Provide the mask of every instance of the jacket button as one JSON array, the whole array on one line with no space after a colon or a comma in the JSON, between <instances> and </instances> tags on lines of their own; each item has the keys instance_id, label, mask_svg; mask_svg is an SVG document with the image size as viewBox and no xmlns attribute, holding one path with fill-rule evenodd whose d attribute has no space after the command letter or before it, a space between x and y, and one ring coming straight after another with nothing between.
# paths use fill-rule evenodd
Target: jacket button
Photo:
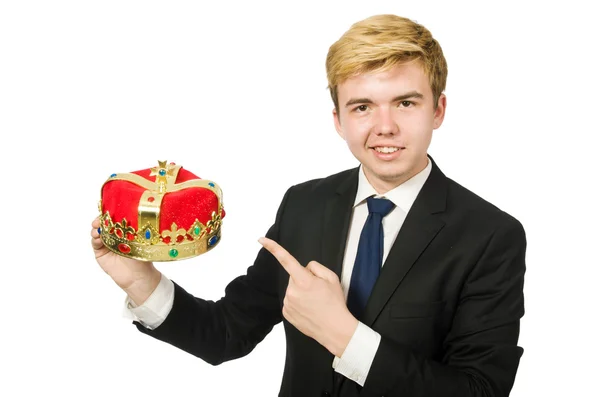
<instances>
[{"instance_id":1,"label":"jacket button","mask_svg":"<svg viewBox=\"0 0 600 397\"><path fill-rule=\"evenodd\" d=\"M324 390L321 394L321 397L331 397L331 394L329 392L325 391Z\"/></svg>"}]
</instances>

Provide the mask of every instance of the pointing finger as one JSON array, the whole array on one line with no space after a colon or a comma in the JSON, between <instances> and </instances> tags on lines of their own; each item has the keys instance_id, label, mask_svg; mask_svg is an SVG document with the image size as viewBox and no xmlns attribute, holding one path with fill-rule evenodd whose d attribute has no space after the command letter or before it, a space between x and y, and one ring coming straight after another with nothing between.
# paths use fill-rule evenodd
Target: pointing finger
<instances>
[{"instance_id":1,"label":"pointing finger","mask_svg":"<svg viewBox=\"0 0 600 397\"><path fill-rule=\"evenodd\" d=\"M282 266L294 281L301 284L309 281L311 276L310 272L306 269L286 250L276 242L263 236L259 241L263 246L266 249L279 261Z\"/></svg>"}]
</instances>

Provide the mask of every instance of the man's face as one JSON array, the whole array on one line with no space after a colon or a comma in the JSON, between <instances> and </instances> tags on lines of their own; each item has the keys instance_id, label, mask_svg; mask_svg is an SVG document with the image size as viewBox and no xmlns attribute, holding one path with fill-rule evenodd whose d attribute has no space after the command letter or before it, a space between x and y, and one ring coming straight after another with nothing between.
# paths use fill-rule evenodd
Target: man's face
<instances>
[{"instance_id":1,"label":"man's face","mask_svg":"<svg viewBox=\"0 0 600 397\"><path fill-rule=\"evenodd\" d=\"M363 166L367 179L380 194L387 192L409 179L424 169L427 164L427 151L431 141L433 130L440 126L444 117L447 98L442 94L435 109L433 105L433 96L428 79L419 62L411 62L383 72L362 74L347 80L338 86L339 112L333 111L336 130L347 143L351 151Z\"/></svg>"}]
</instances>

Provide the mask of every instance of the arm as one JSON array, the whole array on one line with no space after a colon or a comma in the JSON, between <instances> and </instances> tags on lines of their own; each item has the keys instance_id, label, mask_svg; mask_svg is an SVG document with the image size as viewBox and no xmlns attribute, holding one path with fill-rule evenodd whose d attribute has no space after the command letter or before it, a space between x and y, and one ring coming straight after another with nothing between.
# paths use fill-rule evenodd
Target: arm
<instances>
[{"instance_id":1,"label":"arm","mask_svg":"<svg viewBox=\"0 0 600 397\"><path fill-rule=\"evenodd\" d=\"M452 327L444 342L444 355L441 362L423 358L406 346L400 345L383 336L363 388L361 395L412 396L490 396L499 397L508 396L513 385L518 365L523 349L517 346L520 319L524 313L523 285L524 281L526 240L524 231L520 223L511 219L511 223L499 228L491 238L484 252L466 280L461 293Z\"/></svg>"},{"instance_id":2,"label":"arm","mask_svg":"<svg viewBox=\"0 0 600 397\"><path fill-rule=\"evenodd\" d=\"M173 345L214 365L246 355L259 343L282 318L280 299L277 291L280 269L278 262L265 250L261 249L253 265L248 270L246 275L236 278L226 287L225 296L217 302L208 301L192 296L175 282L174 295L172 308L166 319L155 329L148 329L138 322L135 323L139 331ZM279 225L289 192L285 196L277 214L276 221L267 234L271 238L277 240L279 235Z\"/></svg>"}]
</instances>

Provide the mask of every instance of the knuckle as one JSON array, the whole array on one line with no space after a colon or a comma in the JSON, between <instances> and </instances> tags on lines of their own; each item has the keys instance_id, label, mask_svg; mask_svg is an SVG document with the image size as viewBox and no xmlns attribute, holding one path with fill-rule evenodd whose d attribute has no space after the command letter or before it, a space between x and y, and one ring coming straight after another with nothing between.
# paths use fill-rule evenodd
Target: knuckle
<instances>
[{"instance_id":1,"label":"knuckle","mask_svg":"<svg viewBox=\"0 0 600 397\"><path fill-rule=\"evenodd\" d=\"M291 299L293 299L296 295L296 290L297 289L288 287L286 294L284 298L284 304L286 303L289 305L291 303Z\"/></svg>"},{"instance_id":2,"label":"knuckle","mask_svg":"<svg viewBox=\"0 0 600 397\"><path fill-rule=\"evenodd\" d=\"M306 280L302 279L296 281L296 285L301 289L306 289L308 288L308 284Z\"/></svg>"}]
</instances>

